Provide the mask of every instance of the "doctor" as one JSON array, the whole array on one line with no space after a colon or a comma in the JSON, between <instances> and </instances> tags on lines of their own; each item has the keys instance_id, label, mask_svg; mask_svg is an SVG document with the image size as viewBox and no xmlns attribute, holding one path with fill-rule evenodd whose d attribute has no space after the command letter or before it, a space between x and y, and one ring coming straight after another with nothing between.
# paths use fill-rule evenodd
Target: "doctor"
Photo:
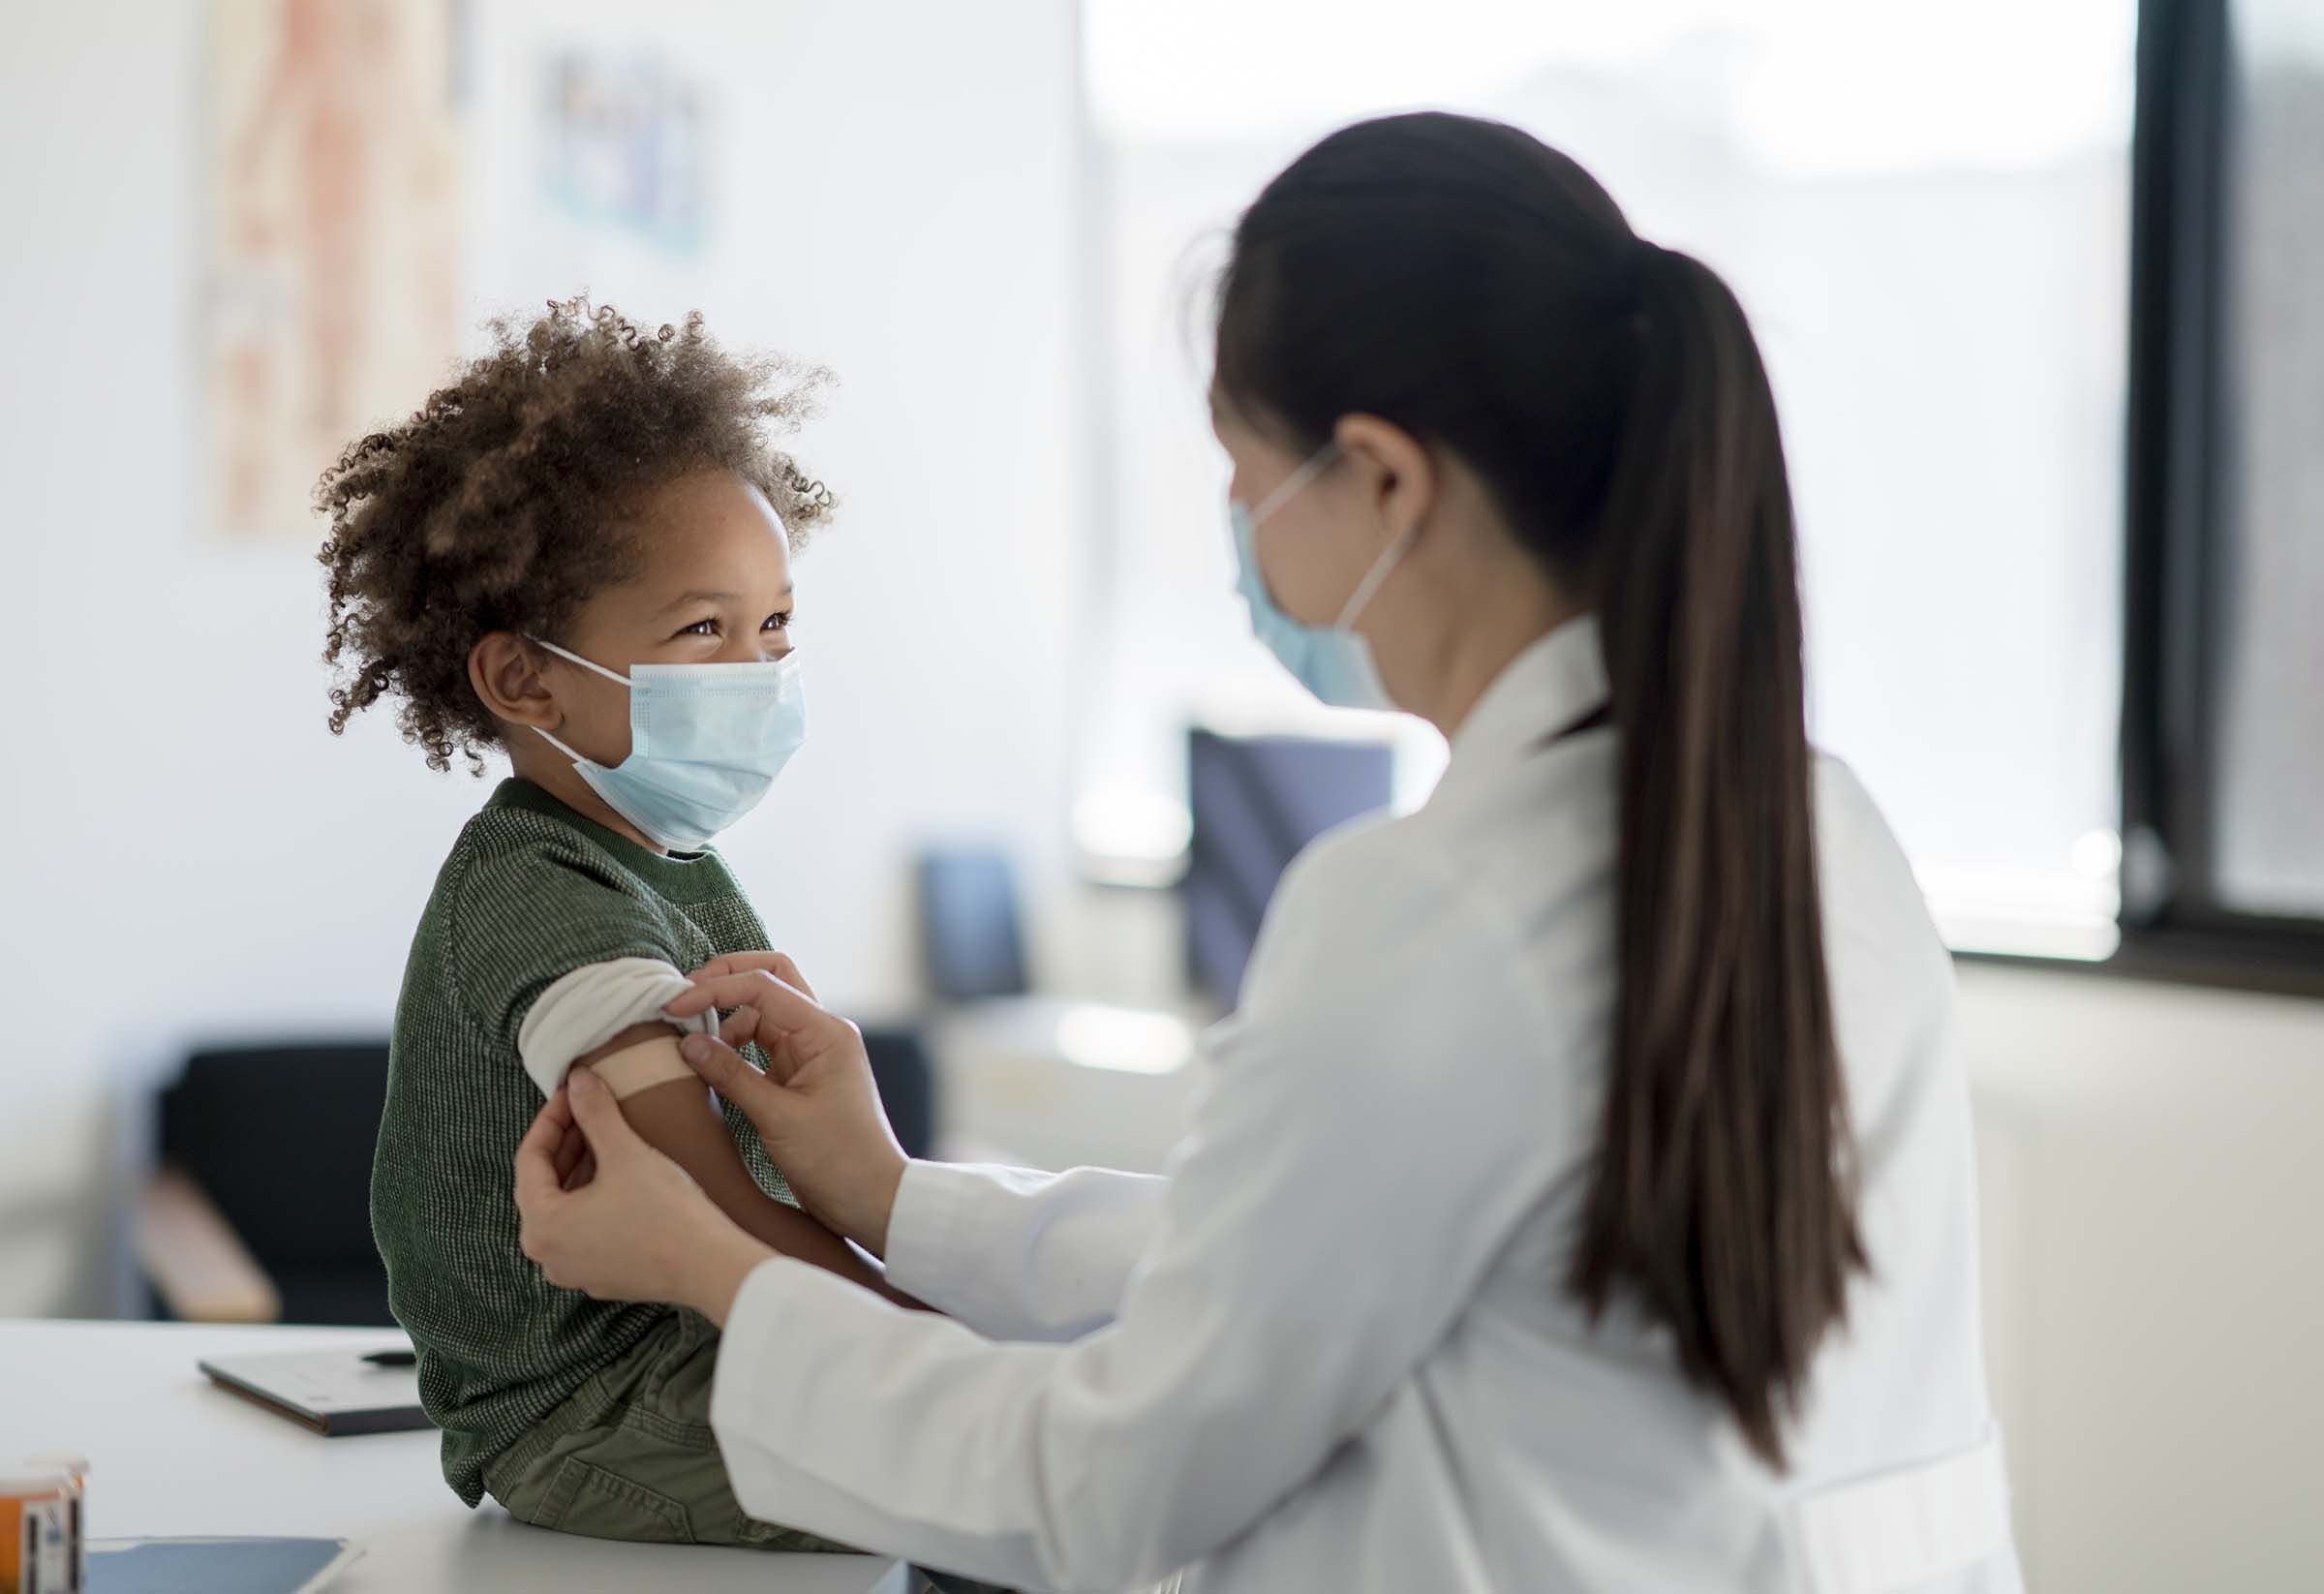
<instances>
[{"instance_id":1,"label":"doctor","mask_svg":"<svg viewBox=\"0 0 2324 1594\"><path fill-rule=\"evenodd\" d=\"M1205 1594L1599 1590L2003 1591L2020 1587L1980 1352L1972 1150L1948 965L1901 853L1861 787L1807 745L1792 509L1770 388L1742 309L1710 268L1635 236L1611 199L1573 162L1505 125L1432 113L1359 124L1322 141L1272 181L1240 221L1218 302L1213 403L1244 593L1260 638L1321 698L1422 715L1451 739L1450 767L1421 812L1326 838L1287 873L1253 958L1242 1007L1208 1037L1200 1096L1167 1179L907 1163L885 1128L859 1038L780 957L714 966L673 1014L722 1006L776 1060L765 1077L704 1036L694 1065L750 1115L804 1203L947 1317L911 1312L749 1240L631 1132L588 1074L547 1107L517 1159L527 1249L560 1285L689 1305L724 1326L712 1419L739 1497L752 1512L928 1565L1031 1589L1115 1590L1171 1576ZM596 1155L595 1180L566 1190L557 1164L574 1120Z\"/></svg>"}]
</instances>

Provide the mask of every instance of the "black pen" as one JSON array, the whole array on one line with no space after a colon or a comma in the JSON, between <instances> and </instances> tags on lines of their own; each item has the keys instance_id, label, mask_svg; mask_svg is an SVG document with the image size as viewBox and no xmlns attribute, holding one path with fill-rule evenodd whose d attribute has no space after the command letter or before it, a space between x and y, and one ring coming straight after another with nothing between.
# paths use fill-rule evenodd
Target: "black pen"
<instances>
[{"instance_id":1,"label":"black pen","mask_svg":"<svg viewBox=\"0 0 2324 1594\"><path fill-rule=\"evenodd\" d=\"M414 1351L408 1348L383 1350L366 1354L360 1359L369 1364L384 1367L409 1366L415 1365L416 1358Z\"/></svg>"}]
</instances>

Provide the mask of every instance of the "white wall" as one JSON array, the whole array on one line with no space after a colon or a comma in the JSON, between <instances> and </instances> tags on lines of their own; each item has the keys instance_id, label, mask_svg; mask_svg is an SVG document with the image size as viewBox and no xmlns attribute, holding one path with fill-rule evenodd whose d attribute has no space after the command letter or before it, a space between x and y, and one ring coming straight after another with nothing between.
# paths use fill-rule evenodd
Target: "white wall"
<instances>
[{"instance_id":1,"label":"white wall","mask_svg":"<svg viewBox=\"0 0 2324 1594\"><path fill-rule=\"evenodd\" d=\"M1997 1407L2007 1435L2030 1586L2038 1590L2172 1594L2192 1590L2286 1591L2324 1588L2324 1004L1978 966L1962 972L1964 1035L1977 1103L1986 1237L1988 1343Z\"/></svg>"},{"instance_id":2,"label":"white wall","mask_svg":"<svg viewBox=\"0 0 2324 1594\"><path fill-rule=\"evenodd\" d=\"M1059 898L1072 417L1067 351L1076 44L1071 0L994 7L600 3L478 0L468 145L468 320L587 286L646 320L705 308L719 334L829 360L842 377L829 415L797 448L845 498L845 516L800 567L813 731L809 751L729 849L774 933L833 996L863 1012L903 1003L912 986L906 849L925 833L981 832L1015 844L1031 874L1038 937ZM382 721L335 742L325 733L319 576L310 542L224 546L193 523L195 298L202 6L80 0L15 14L0 70L0 296L11 322L0 418L0 1315L105 1307L114 1115L197 1036L383 1031L412 927L452 833L490 787L430 774ZM533 45L569 36L658 53L708 83L728 138L717 242L696 263L584 250L522 227Z\"/></svg>"}]
</instances>

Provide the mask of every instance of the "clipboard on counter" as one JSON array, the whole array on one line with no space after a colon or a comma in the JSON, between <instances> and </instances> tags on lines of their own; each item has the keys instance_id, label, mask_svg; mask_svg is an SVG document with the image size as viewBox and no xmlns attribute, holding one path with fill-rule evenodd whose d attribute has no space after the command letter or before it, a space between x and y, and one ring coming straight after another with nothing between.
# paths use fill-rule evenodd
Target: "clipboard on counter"
<instances>
[{"instance_id":1,"label":"clipboard on counter","mask_svg":"<svg viewBox=\"0 0 2324 1594\"><path fill-rule=\"evenodd\" d=\"M198 1367L220 1386L319 1434L331 1437L430 1428L433 1425L420 1404L416 1370L409 1344L397 1344L369 1353L353 1350L275 1353L202 1360Z\"/></svg>"},{"instance_id":2,"label":"clipboard on counter","mask_svg":"<svg viewBox=\"0 0 2324 1594\"><path fill-rule=\"evenodd\" d=\"M343 1540L273 1538L190 1538L89 1540L88 1594L316 1594L362 1554L361 1547Z\"/></svg>"}]
</instances>

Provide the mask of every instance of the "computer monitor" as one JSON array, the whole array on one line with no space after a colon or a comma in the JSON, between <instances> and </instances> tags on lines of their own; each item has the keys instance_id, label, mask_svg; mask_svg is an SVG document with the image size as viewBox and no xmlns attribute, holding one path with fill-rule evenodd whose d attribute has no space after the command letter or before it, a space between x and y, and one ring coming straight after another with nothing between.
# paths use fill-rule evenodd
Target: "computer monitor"
<instances>
[{"instance_id":1,"label":"computer monitor","mask_svg":"<svg viewBox=\"0 0 2324 1594\"><path fill-rule=\"evenodd\" d=\"M933 994L945 1001L961 1001L1024 995L1028 988L1014 865L1004 850L983 846L937 846L923 850L918 861L919 905L925 971Z\"/></svg>"},{"instance_id":2,"label":"computer monitor","mask_svg":"<svg viewBox=\"0 0 2324 1594\"><path fill-rule=\"evenodd\" d=\"M1232 737L1194 728L1188 746L1189 811L1192 824L1188 865L1183 886L1190 974L1197 986L1224 1007L1236 1004L1260 925L1276 884L1293 858L1318 835L1347 820L1387 808L1392 792L1393 750L1385 743L1276 736Z\"/></svg>"}]
</instances>

